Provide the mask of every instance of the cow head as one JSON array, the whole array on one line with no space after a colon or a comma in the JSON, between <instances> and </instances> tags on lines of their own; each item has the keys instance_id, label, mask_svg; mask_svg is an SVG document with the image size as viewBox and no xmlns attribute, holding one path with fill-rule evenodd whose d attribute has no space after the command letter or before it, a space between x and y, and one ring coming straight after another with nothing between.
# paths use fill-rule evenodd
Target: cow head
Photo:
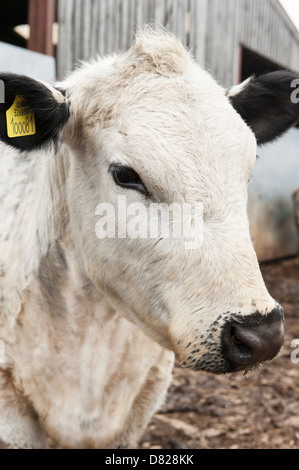
<instances>
[{"instance_id":1,"label":"cow head","mask_svg":"<svg viewBox=\"0 0 299 470\"><path fill-rule=\"evenodd\" d=\"M179 362L186 367L219 373L243 369L274 357L280 349L283 337L283 310L269 294L263 281L250 237L247 214L247 185L255 163L257 141L265 143L280 135L299 119L298 105L291 103L291 83L295 76L288 72L271 73L251 80L226 92L214 79L197 64L179 42L169 34L145 32L138 35L133 46L128 52L84 65L54 89L31 79L2 74L6 87L7 105L2 105L1 126L1 139L21 150L37 149L52 141L58 147L54 159L65 159L67 171L65 192L67 197L72 243L87 277L103 294L115 309L165 347L173 350ZM141 227L149 223L152 204L200 205L202 209L201 242L194 250L187 246L183 237L169 238L160 233L154 237L132 237L126 235L128 219L119 215L118 204L125 197L127 207L137 203L144 208L135 215L135 223ZM4 114L17 95L22 95L35 116L36 135L8 138ZM115 236L99 237L96 228L100 213L99 203L117 211L106 220L115 223Z\"/></svg>"}]
</instances>

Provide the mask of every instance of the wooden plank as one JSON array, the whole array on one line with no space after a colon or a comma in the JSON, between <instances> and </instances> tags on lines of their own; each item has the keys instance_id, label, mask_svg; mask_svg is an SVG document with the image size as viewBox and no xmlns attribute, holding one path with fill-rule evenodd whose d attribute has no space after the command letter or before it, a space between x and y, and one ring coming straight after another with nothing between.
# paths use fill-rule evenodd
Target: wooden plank
<instances>
[{"instance_id":1,"label":"wooden plank","mask_svg":"<svg viewBox=\"0 0 299 470\"><path fill-rule=\"evenodd\" d=\"M28 9L28 22L30 26L30 35L27 46L31 50L47 55L54 56L53 33L53 24L56 19L56 0L49 0L45 1L35 0L29 0Z\"/></svg>"},{"instance_id":2,"label":"wooden plank","mask_svg":"<svg viewBox=\"0 0 299 470\"><path fill-rule=\"evenodd\" d=\"M58 12L57 10L58 17L58 21L61 21L61 25L59 33L59 38L61 42L61 43L65 44L67 40L65 24L66 22L66 6L65 1L61 0L58 4ZM61 48L58 47L57 56L57 75L61 77L63 75L64 71L64 59L63 57Z\"/></svg>"},{"instance_id":3,"label":"wooden plank","mask_svg":"<svg viewBox=\"0 0 299 470\"><path fill-rule=\"evenodd\" d=\"M264 13L264 19L263 32L264 32L263 36L263 40L264 46L266 51L269 51L271 43L271 26L270 22L271 16L271 6L268 2L264 2L264 10L263 15Z\"/></svg>"},{"instance_id":4,"label":"wooden plank","mask_svg":"<svg viewBox=\"0 0 299 470\"><path fill-rule=\"evenodd\" d=\"M135 15L135 20L136 28L141 28L144 23L145 18L144 11L144 7L146 7L146 2L143 0L136 0L135 7L136 10Z\"/></svg>"},{"instance_id":5,"label":"wooden plank","mask_svg":"<svg viewBox=\"0 0 299 470\"><path fill-rule=\"evenodd\" d=\"M101 0L99 5L100 7L98 12L99 14L98 29L99 27L98 38L98 51L99 55L103 56L106 52L105 34L106 14L106 2L105 0Z\"/></svg>"},{"instance_id":6,"label":"wooden plank","mask_svg":"<svg viewBox=\"0 0 299 470\"><path fill-rule=\"evenodd\" d=\"M222 50L222 46L223 28L219 28L218 25L222 24L223 18L222 19L223 14L223 10L220 6L224 3L220 0L213 0L213 11L214 9L213 17L213 29L215 36L213 43L212 57L213 59L213 68L212 70L214 75L221 81L222 79L221 73L222 65L222 56L223 58Z\"/></svg>"},{"instance_id":7,"label":"wooden plank","mask_svg":"<svg viewBox=\"0 0 299 470\"><path fill-rule=\"evenodd\" d=\"M165 24L165 17L166 5L166 1L156 0L154 0L154 13L156 24L164 26Z\"/></svg>"},{"instance_id":8,"label":"wooden plank","mask_svg":"<svg viewBox=\"0 0 299 470\"><path fill-rule=\"evenodd\" d=\"M174 0L165 0L166 9L165 13L164 26L168 29L170 29L173 21L173 8Z\"/></svg>"},{"instance_id":9,"label":"wooden plank","mask_svg":"<svg viewBox=\"0 0 299 470\"><path fill-rule=\"evenodd\" d=\"M74 28L72 23L74 7L74 3L73 0L60 0L58 3L58 17L60 28L59 34L60 38L58 45L58 58L57 62L58 68L58 76L61 80L68 71L72 70L74 62L74 49L72 41L72 32Z\"/></svg>"},{"instance_id":10,"label":"wooden plank","mask_svg":"<svg viewBox=\"0 0 299 470\"><path fill-rule=\"evenodd\" d=\"M172 20L171 25L171 29L176 36L180 39L183 44L186 44L186 14L188 7L188 1L186 0L174 0L173 3Z\"/></svg>"},{"instance_id":11,"label":"wooden plank","mask_svg":"<svg viewBox=\"0 0 299 470\"><path fill-rule=\"evenodd\" d=\"M107 46L107 53L115 52L119 50L119 29L120 21L119 17L120 13L120 0L111 0L108 4L109 18L106 25L106 29L109 28L109 32L108 36L109 40Z\"/></svg>"},{"instance_id":12,"label":"wooden plank","mask_svg":"<svg viewBox=\"0 0 299 470\"><path fill-rule=\"evenodd\" d=\"M114 51L118 52L119 51L121 47L120 45L121 29L120 24L121 26L121 15L122 13L121 8L122 0L116 0L115 5L115 16L116 14L115 28L114 47Z\"/></svg>"},{"instance_id":13,"label":"wooden plank","mask_svg":"<svg viewBox=\"0 0 299 470\"><path fill-rule=\"evenodd\" d=\"M212 0L210 0L208 4L207 17L207 31L205 43L205 64L206 68L210 71L212 71L212 51L214 46L213 43L213 36L211 33L211 29L213 26L212 22L213 20L212 16L213 12L211 4Z\"/></svg>"},{"instance_id":14,"label":"wooden plank","mask_svg":"<svg viewBox=\"0 0 299 470\"><path fill-rule=\"evenodd\" d=\"M146 22L149 23L154 23L155 19L155 4L154 0L147 0L147 13Z\"/></svg>"},{"instance_id":15,"label":"wooden plank","mask_svg":"<svg viewBox=\"0 0 299 470\"><path fill-rule=\"evenodd\" d=\"M197 59L199 63L203 64L203 60L204 54L201 54L201 43L200 33L199 27L200 23L200 18L198 14L201 2L196 2L196 0L190 0L189 19L189 47L191 54L192 52L193 57Z\"/></svg>"},{"instance_id":16,"label":"wooden plank","mask_svg":"<svg viewBox=\"0 0 299 470\"><path fill-rule=\"evenodd\" d=\"M81 16L82 20L81 27L81 48L80 59L85 59L90 57L92 53L91 50L91 14L92 8L91 0L84 0L81 4Z\"/></svg>"},{"instance_id":17,"label":"wooden plank","mask_svg":"<svg viewBox=\"0 0 299 470\"><path fill-rule=\"evenodd\" d=\"M233 84L240 83L242 78L242 51L241 30L242 26L243 28L244 14L244 0L242 2L236 1L236 8L235 31L235 42L237 50L235 53L234 65L234 69L231 86Z\"/></svg>"},{"instance_id":18,"label":"wooden plank","mask_svg":"<svg viewBox=\"0 0 299 470\"><path fill-rule=\"evenodd\" d=\"M81 0L74 0L70 3L73 3L72 11L68 10L68 15L71 15L68 19L69 25L68 25L70 29L68 34L70 35L72 40L70 44L68 44L72 46L72 55L74 56L75 60L79 60L82 56L81 51L81 45L82 41L81 34L82 27L81 22Z\"/></svg>"},{"instance_id":19,"label":"wooden plank","mask_svg":"<svg viewBox=\"0 0 299 470\"><path fill-rule=\"evenodd\" d=\"M105 27L105 54L109 54L112 52L113 48L113 0L106 0L106 6Z\"/></svg>"},{"instance_id":20,"label":"wooden plank","mask_svg":"<svg viewBox=\"0 0 299 470\"><path fill-rule=\"evenodd\" d=\"M124 48L126 46L127 42L127 21L129 5L129 0L122 0L121 5L121 10L120 27L119 44L119 48L120 50Z\"/></svg>"},{"instance_id":21,"label":"wooden plank","mask_svg":"<svg viewBox=\"0 0 299 470\"><path fill-rule=\"evenodd\" d=\"M135 1L133 0L128 0L128 11L126 19L125 17L126 33L125 42L123 45L123 49L128 49L131 45L134 32L135 28Z\"/></svg>"},{"instance_id":22,"label":"wooden plank","mask_svg":"<svg viewBox=\"0 0 299 470\"><path fill-rule=\"evenodd\" d=\"M238 76L239 58L239 52L238 33L237 29L238 9L238 0L229 0L228 11L228 25L229 23L226 45L227 50L225 62L225 76L224 80L222 84L226 87L228 87L235 83L236 83L236 77Z\"/></svg>"},{"instance_id":23,"label":"wooden plank","mask_svg":"<svg viewBox=\"0 0 299 470\"><path fill-rule=\"evenodd\" d=\"M98 36L98 29L99 9L99 2L96 0L92 0L90 13L91 17L90 38L90 53L93 57L97 52Z\"/></svg>"}]
</instances>

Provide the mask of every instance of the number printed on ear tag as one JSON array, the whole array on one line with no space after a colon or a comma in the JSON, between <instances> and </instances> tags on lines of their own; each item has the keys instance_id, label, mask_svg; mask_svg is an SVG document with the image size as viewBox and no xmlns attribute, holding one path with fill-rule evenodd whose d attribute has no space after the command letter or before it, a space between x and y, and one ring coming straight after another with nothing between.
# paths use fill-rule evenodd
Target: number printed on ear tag
<instances>
[{"instance_id":1,"label":"number printed on ear tag","mask_svg":"<svg viewBox=\"0 0 299 470\"><path fill-rule=\"evenodd\" d=\"M17 95L11 107L6 111L7 133L8 137L12 138L33 135L36 133L35 117L30 107L26 104L25 100L21 95Z\"/></svg>"}]
</instances>

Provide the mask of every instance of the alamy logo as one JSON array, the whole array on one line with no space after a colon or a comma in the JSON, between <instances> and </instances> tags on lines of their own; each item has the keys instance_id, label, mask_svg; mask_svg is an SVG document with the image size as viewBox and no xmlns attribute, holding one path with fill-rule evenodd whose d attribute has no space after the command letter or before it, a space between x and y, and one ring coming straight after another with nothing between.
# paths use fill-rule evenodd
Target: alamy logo
<instances>
[{"instance_id":1,"label":"alamy logo","mask_svg":"<svg viewBox=\"0 0 299 470\"><path fill-rule=\"evenodd\" d=\"M291 357L291 361L294 365L295 364L299 363L299 339L294 339L291 343L291 348L295 348L293 352L292 350Z\"/></svg>"},{"instance_id":2,"label":"alamy logo","mask_svg":"<svg viewBox=\"0 0 299 470\"><path fill-rule=\"evenodd\" d=\"M291 96L291 100L293 104L298 104L299 102L299 79L294 79L291 84L291 87L296 89L292 92Z\"/></svg>"},{"instance_id":3,"label":"alamy logo","mask_svg":"<svg viewBox=\"0 0 299 470\"><path fill-rule=\"evenodd\" d=\"M182 203L184 204L174 203L170 205L154 203L135 203L127 204L126 196L118 196L116 207L110 203L100 203L96 208L95 215L101 216L95 227L96 234L99 239L108 238L128 238L135 239L139 238L183 240L186 249L197 249L202 245L203 233L203 205L200 203L194 204Z\"/></svg>"}]
</instances>

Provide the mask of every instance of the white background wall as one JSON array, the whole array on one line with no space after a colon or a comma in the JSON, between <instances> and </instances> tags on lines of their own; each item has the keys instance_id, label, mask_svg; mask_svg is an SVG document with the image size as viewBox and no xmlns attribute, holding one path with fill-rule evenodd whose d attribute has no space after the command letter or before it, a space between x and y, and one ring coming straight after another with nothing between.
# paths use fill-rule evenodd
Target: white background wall
<instances>
[{"instance_id":1,"label":"white background wall","mask_svg":"<svg viewBox=\"0 0 299 470\"><path fill-rule=\"evenodd\" d=\"M55 59L52 57L15 46L4 42L0 42L0 71L5 72L10 72L28 75L33 78L49 82L54 82L56 75Z\"/></svg>"},{"instance_id":2,"label":"white background wall","mask_svg":"<svg viewBox=\"0 0 299 470\"><path fill-rule=\"evenodd\" d=\"M299 187L299 128L292 128L288 133L274 143L258 149L258 157L249 187L249 197L248 208L252 238L259 258L262 261L281 257L294 255L298 253L298 235L295 224L292 192Z\"/></svg>"}]
</instances>

